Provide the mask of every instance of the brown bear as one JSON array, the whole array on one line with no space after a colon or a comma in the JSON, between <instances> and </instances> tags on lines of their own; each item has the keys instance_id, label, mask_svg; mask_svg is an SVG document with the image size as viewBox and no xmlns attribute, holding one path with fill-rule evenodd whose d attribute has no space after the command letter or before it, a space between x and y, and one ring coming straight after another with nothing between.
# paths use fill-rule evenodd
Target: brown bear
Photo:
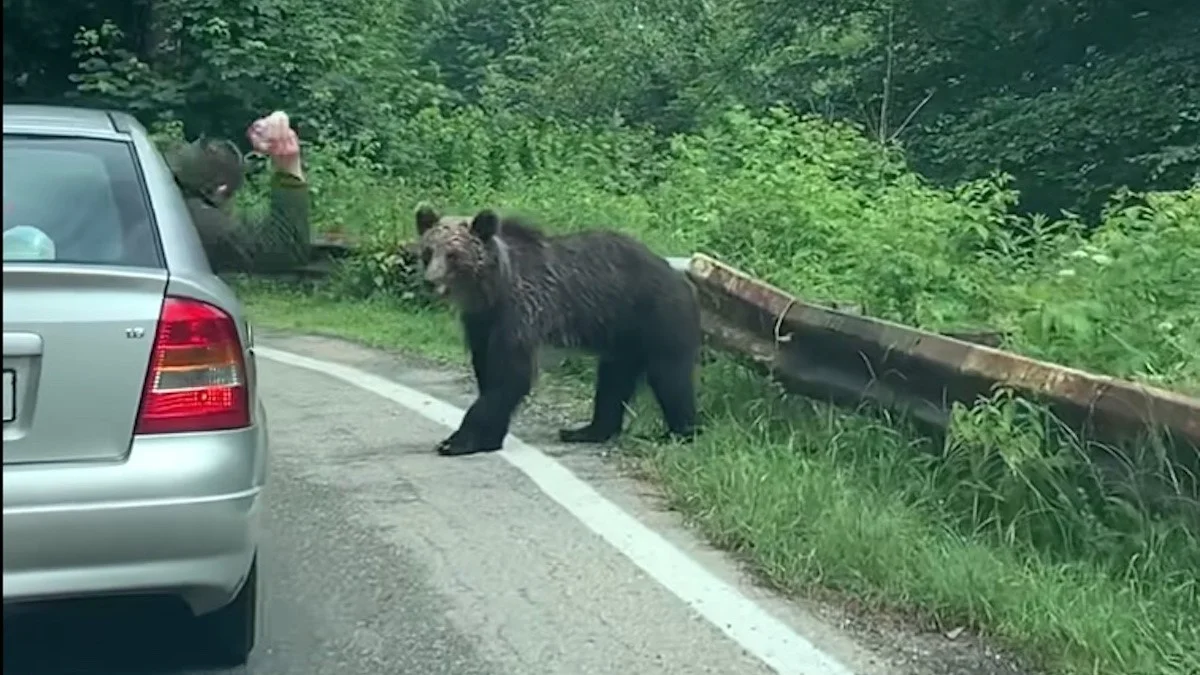
<instances>
[{"instance_id":1,"label":"brown bear","mask_svg":"<svg viewBox=\"0 0 1200 675\"><path fill-rule=\"evenodd\" d=\"M483 209L475 217L443 216L424 205L415 214L424 279L459 309L479 393L457 430L436 447L439 454L456 455L500 450L516 408L532 388L539 346L580 349L598 356L593 418L588 425L558 432L562 442L604 442L622 430L625 408L644 375L664 416L669 436L689 440L696 431L694 376L701 345L700 309L691 283L640 241L605 228L550 237L528 223Z\"/></svg>"}]
</instances>

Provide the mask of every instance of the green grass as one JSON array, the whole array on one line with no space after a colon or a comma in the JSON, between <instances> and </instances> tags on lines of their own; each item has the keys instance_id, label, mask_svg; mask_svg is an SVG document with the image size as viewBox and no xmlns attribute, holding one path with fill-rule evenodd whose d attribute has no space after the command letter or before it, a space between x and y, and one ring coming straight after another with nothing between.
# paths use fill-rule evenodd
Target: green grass
<instances>
[{"instance_id":1,"label":"green grass","mask_svg":"<svg viewBox=\"0 0 1200 675\"><path fill-rule=\"evenodd\" d=\"M914 613L945 627L970 626L1015 649L1056 673L1191 674L1200 672L1200 605L1196 577L1200 556L1194 535L1168 522L1151 519L1121 531L1095 523L1072 504L1004 517L1004 503L1020 503L1014 490L1028 489L1026 477L980 485L974 471L979 458L966 453L933 455L926 441L876 414L854 414L780 395L770 383L728 360L719 360L702 371L701 405L708 419L705 432L692 446L654 445L628 439L622 443L648 476L660 482L670 501L714 543L736 553L770 585L790 593L834 592L854 597L869 606ZM466 362L454 318L441 310L414 312L386 302L341 301L267 285L242 283L240 291L256 323L265 327L339 336L380 348L406 351L449 362ZM657 413L645 395L634 403L633 437L659 424ZM578 373L559 372L544 377L574 379L576 386L558 389L587 395ZM1045 528L1087 532L1087 537L1040 537Z\"/></svg>"},{"instance_id":2,"label":"green grass","mask_svg":"<svg viewBox=\"0 0 1200 675\"><path fill-rule=\"evenodd\" d=\"M254 322L261 327L343 338L381 349L404 349L438 361L449 362L464 359L464 349L457 335L457 322L449 313L438 311L415 312L401 309L384 301L365 300L348 303L295 291L282 284L250 283L242 281L237 284Z\"/></svg>"}]
</instances>

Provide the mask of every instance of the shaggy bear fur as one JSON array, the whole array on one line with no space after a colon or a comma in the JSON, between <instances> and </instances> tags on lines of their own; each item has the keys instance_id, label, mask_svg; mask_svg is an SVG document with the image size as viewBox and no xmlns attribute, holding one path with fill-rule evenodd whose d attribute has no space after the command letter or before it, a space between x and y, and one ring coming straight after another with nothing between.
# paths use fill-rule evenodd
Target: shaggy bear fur
<instances>
[{"instance_id":1,"label":"shaggy bear fur","mask_svg":"<svg viewBox=\"0 0 1200 675\"><path fill-rule=\"evenodd\" d=\"M640 241L610 230L595 230L550 237L529 225L485 209L472 218L441 215L424 206L415 214L425 280L459 308L479 392L458 429L436 448L440 454L453 455L500 450L516 407L531 390L539 346L581 349L599 356L592 421L584 427L560 430L562 442L605 442L622 430L625 407L645 375L671 435L688 440L695 432L696 412L693 376L701 345L700 311L692 284Z\"/></svg>"}]
</instances>

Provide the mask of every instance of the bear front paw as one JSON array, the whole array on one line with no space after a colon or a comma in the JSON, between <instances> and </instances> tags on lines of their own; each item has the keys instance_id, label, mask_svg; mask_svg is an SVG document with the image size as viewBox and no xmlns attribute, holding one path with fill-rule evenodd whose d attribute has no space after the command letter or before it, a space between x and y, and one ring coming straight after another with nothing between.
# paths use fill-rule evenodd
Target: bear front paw
<instances>
[{"instance_id":1,"label":"bear front paw","mask_svg":"<svg viewBox=\"0 0 1200 675\"><path fill-rule=\"evenodd\" d=\"M435 449L437 454L444 456L457 456L496 451L501 450L500 446L490 447L485 447L471 441L468 437L456 433L447 438L437 445Z\"/></svg>"}]
</instances>

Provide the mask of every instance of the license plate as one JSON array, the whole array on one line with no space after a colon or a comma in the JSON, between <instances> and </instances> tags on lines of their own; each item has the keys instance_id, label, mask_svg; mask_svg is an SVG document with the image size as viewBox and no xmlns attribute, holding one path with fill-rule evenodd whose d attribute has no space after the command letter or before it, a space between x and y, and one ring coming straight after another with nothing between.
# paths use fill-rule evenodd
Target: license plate
<instances>
[{"instance_id":1,"label":"license plate","mask_svg":"<svg viewBox=\"0 0 1200 675\"><path fill-rule=\"evenodd\" d=\"M6 423L13 421L16 416L16 376L15 371L7 370L3 370L3 422Z\"/></svg>"}]
</instances>

